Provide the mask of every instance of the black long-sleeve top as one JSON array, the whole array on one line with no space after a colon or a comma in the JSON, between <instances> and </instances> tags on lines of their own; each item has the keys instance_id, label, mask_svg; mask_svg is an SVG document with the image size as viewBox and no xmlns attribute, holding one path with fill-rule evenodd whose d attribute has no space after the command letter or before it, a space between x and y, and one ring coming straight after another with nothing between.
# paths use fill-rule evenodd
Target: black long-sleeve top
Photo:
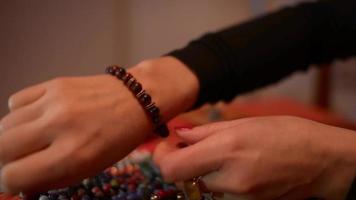
<instances>
[{"instance_id":1,"label":"black long-sleeve top","mask_svg":"<svg viewBox=\"0 0 356 200\"><path fill-rule=\"evenodd\" d=\"M312 64L328 63L336 59L346 58L356 54L356 0L324 0L312 3L304 3L292 8L286 8L277 12L255 19L246 23L228 28L219 32L207 34L200 38L191 42L185 48L173 51L169 54L177 58L187 65L197 76L200 82L200 93L195 106L201 105L206 102L214 102L220 100L229 100L237 95L277 81L297 70L305 70Z\"/></svg>"},{"instance_id":2,"label":"black long-sleeve top","mask_svg":"<svg viewBox=\"0 0 356 200\"><path fill-rule=\"evenodd\" d=\"M286 8L277 12L263 16L243 24L234 26L215 33L209 33L198 39L191 42L184 48L168 53L184 62L197 76L200 83L200 91L196 106L209 102L214 102L220 100L229 100L237 95L277 81L297 70L306 70L312 64L328 63L336 59L342 59L356 55L356 0L322 0L314 3L304 3L292 8ZM356 195L356 180L350 190L347 199L354 199Z\"/></svg>"}]
</instances>

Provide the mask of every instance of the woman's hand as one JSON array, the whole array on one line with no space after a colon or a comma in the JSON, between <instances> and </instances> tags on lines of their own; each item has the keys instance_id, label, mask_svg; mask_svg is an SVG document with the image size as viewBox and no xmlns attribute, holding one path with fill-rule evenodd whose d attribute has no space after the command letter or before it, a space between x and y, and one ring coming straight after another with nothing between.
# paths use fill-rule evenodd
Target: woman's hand
<instances>
[{"instance_id":1,"label":"woman's hand","mask_svg":"<svg viewBox=\"0 0 356 200\"><path fill-rule=\"evenodd\" d=\"M55 187L60 187L97 173L101 170L117 161L126 155L143 141L152 128L150 120L131 92L124 86L123 82L110 75L98 75L100 76L59 78L28 88L17 93L10 98L9 105L11 112L0 121L1 128L0 139L0 153L1 183L2 189L9 193L40 191ZM162 114L166 120L190 107L194 101L198 85L197 79L183 64L173 58L165 57L154 60L146 61L141 63L129 70L142 85L161 109Z\"/></svg>"},{"instance_id":2,"label":"woman's hand","mask_svg":"<svg viewBox=\"0 0 356 200\"><path fill-rule=\"evenodd\" d=\"M186 142L193 145L180 149L164 142L156 150L154 158L161 170L166 181L177 182L190 179L199 176L203 176L203 181L208 189L212 191L229 193L249 199L270 199L301 200L310 197L320 197L330 200L340 200L344 198L355 176L356 166L356 133L349 130L338 128L299 118L283 116L279 117L271 117L249 118L232 121L215 123L190 129L177 129L178 135Z\"/></svg>"}]
</instances>

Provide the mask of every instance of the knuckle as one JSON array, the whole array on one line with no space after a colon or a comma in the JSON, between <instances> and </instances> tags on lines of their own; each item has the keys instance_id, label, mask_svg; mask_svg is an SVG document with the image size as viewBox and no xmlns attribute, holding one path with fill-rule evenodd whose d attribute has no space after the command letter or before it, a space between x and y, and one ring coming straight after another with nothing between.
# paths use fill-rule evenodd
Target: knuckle
<instances>
[{"instance_id":1,"label":"knuckle","mask_svg":"<svg viewBox=\"0 0 356 200\"><path fill-rule=\"evenodd\" d=\"M48 119L48 124L51 125L61 125L66 124L73 121L74 117L74 113L72 109L69 105L60 103L57 105L56 105L54 109L48 112L50 116Z\"/></svg>"},{"instance_id":2,"label":"knuckle","mask_svg":"<svg viewBox=\"0 0 356 200\"><path fill-rule=\"evenodd\" d=\"M66 105L62 104L58 104L60 105L57 105L55 115L56 113L56 117L63 119L66 119L70 117L70 108Z\"/></svg>"},{"instance_id":3,"label":"knuckle","mask_svg":"<svg viewBox=\"0 0 356 200\"><path fill-rule=\"evenodd\" d=\"M70 105L64 102L65 103L60 103L60 105L58 105L57 109L58 109L57 113L59 116L60 117L61 117L65 119L71 118L72 114L72 109Z\"/></svg>"}]
</instances>

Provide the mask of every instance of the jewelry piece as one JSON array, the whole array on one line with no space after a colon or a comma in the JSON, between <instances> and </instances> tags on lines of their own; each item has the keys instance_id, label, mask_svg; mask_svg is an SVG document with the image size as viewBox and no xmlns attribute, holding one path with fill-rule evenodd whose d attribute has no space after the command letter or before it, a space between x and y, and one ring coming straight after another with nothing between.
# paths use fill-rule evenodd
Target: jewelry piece
<instances>
[{"instance_id":1,"label":"jewelry piece","mask_svg":"<svg viewBox=\"0 0 356 200\"><path fill-rule=\"evenodd\" d=\"M190 200L201 200L202 198L202 191L201 193L200 188L198 182L193 179L192 180L184 181L184 191L187 199Z\"/></svg>"},{"instance_id":2,"label":"jewelry piece","mask_svg":"<svg viewBox=\"0 0 356 200\"><path fill-rule=\"evenodd\" d=\"M195 181L199 188L199 190L203 192L204 193L210 193L210 192L207 188L205 184L202 179L203 177L204 176L201 176L193 178L193 181Z\"/></svg>"},{"instance_id":3,"label":"jewelry piece","mask_svg":"<svg viewBox=\"0 0 356 200\"><path fill-rule=\"evenodd\" d=\"M165 123L161 121L160 110L155 104L156 103L152 102L152 97L144 90L143 89L141 84L134 78L132 74L125 72L127 71L123 68L115 65L114 66L110 66L106 68L106 74L110 74L123 81L125 85L134 95L148 115L149 115L154 126L154 132L161 136L162 137L166 137L169 135L169 131Z\"/></svg>"},{"instance_id":4,"label":"jewelry piece","mask_svg":"<svg viewBox=\"0 0 356 200\"><path fill-rule=\"evenodd\" d=\"M217 197L221 198L224 197L224 193L217 192L213 192L208 189L202 179L203 177L204 176L199 176L187 181L184 181L184 191L188 200L199 200L203 199L208 200L215 200L216 196Z\"/></svg>"}]
</instances>

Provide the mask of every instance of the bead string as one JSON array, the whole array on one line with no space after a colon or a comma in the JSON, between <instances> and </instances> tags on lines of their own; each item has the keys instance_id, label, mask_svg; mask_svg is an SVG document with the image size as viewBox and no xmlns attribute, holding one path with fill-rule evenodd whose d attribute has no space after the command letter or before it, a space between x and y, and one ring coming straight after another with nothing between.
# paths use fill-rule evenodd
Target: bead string
<instances>
[{"instance_id":1,"label":"bead string","mask_svg":"<svg viewBox=\"0 0 356 200\"><path fill-rule=\"evenodd\" d=\"M132 74L126 72L124 68L114 65L106 68L106 73L114 76L120 80L122 80L124 83L128 88L134 95L149 116L154 126L154 132L158 134L158 135L162 137L166 137L169 135L169 131L165 123L162 123L160 113L160 109L155 104L152 100L151 96L143 89L141 83L140 83L134 78Z\"/></svg>"}]
</instances>

